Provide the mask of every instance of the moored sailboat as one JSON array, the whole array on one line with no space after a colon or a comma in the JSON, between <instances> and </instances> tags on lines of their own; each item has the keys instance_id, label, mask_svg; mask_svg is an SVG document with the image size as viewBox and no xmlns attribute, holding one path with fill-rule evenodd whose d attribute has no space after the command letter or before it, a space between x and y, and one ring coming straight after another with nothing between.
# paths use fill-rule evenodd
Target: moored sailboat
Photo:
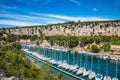
<instances>
[{"instance_id":1,"label":"moored sailboat","mask_svg":"<svg viewBox=\"0 0 120 80\"><path fill-rule=\"evenodd\" d=\"M78 67L77 63L76 65L75 62L75 51L71 51L71 52L73 55L72 65L71 65L69 70L72 71L76 70Z\"/></svg>"},{"instance_id":2,"label":"moored sailboat","mask_svg":"<svg viewBox=\"0 0 120 80\"><path fill-rule=\"evenodd\" d=\"M95 80L102 80L103 79L103 75L99 73L99 57L98 60L98 73L95 77Z\"/></svg>"},{"instance_id":3,"label":"moored sailboat","mask_svg":"<svg viewBox=\"0 0 120 80\"><path fill-rule=\"evenodd\" d=\"M118 58L116 61L116 72L115 70L116 74L115 72L115 77L112 78L112 80L119 80L117 77L118 68L117 63L118 65Z\"/></svg>"},{"instance_id":4,"label":"moored sailboat","mask_svg":"<svg viewBox=\"0 0 120 80\"><path fill-rule=\"evenodd\" d=\"M108 59L106 59L106 76L104 76L103 80L111 80L111 78L112 77L108 76Z\"/></svg>"},{"instance_id":5,"label":"moored sailboat","mask_svg":"<svg viewBox=\"0 0 120 80\"><path fill-rule=\"evenodd\" d=\"M76 73L77 75L81 75L86 69L83 67L82 66L82 53L80 53L80 67Z\"/></svg>"},{"instance_id":6,"label":"moored sailboat","mask_svg":"<svg viewBox=\"0 0 120 80\"><path fill-rule=\"evenodd\" d=\"M92 71L93 63L93 55L91 55L91 70L89 70L89 74L88 77L90 80L94 78L96 75L96 73Z\"/></svg>"},{"instance_id":7,"label":"moored sailboat","mask_svg":"<svg viewBox=\"0 0 120 80\"><path fill-rule=\"evenodd\" d=\"M86 63L87 65L87 54L85 54L85 58L84 67L87 68ZM90 73L86 70L84 70L83 75L85 77Z\"/></svg>"}]
</instances>

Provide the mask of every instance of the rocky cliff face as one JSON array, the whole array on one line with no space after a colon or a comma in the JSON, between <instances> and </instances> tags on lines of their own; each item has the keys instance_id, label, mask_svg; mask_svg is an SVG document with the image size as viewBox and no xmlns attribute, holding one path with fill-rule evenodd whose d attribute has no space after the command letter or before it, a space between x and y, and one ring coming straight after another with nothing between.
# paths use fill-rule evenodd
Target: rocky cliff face
<instances>
[{"instance_id":1,"label":"rocky cliff face","mask_svg":"<svg viewBox=\"0 0 120 80\"><path fill-rule=\"evenodd\" d=\"M60 35L67 35L80 36L84 36L99 35L105 35L107 36L116 35L120 36L120 21L111 21L107 22L83 22L71 23L55 24L48 25L42 26L32 26L28 27L16 28L12 28L6 29L6 32L14 34L18 34L33 35L45 36Z\"/></svg>"}]
</instances>

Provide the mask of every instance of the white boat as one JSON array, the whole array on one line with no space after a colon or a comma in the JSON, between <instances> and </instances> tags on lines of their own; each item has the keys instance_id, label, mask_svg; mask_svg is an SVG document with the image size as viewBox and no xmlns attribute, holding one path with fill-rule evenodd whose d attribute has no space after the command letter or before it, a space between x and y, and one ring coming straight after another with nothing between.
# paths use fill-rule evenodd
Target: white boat
<instances>
[{"instance_id":1,"label":"white boat","mask_svg":"<svg viewBox=\"0 0 120 80\"><path fill-rule=\"evenodd\" d=\"M108 59L106 59L106 76L104 76L103 80L111 80L111 78L112 77L108 76Z\"/></svg>"},{"instance_id":2,"label":"white boat","mask_svg":"<svg viewBox=\"0 0 120 80\"><path fill-rule=\"evenodd\" d=\"M103 58L104 60L108 58L108 56L103 56Z\"/></svg>"},{"instance_id":3,"label":"white boat","mask_svg":"<svg viewBox=\"0 0 120 80\"><path fill-rule=\"evenodd\" d=\"M48 61L52 64L56 64L57 62L53 59Z\"/></svg>"},{"instance_id":4,"label":"white boat","mask_svg":"<svg viewBox=\"0 0 120 80\"><path fill-rule=\"evenodd\" d=\"M66 62L64 61L63 63L59 65L62 69L63 68L66 66Z\"/></svg>"},{"instance_id":5,"label":"white boat","mask_svg":"<svg viewBox=\"0 0 120 80\"><path fill-rule=\"evenodd\" d=\"M72 71L78 68L78 66L76 65L71 65L69 70Z\"/></svg>"},{"instance_id":6,"label":"white boat","mask_svg":"<svg viewBox=\"0 0 120 80\"><path fill-rule=\"evenodd\" d=\"M111 77L109 76L104 76L103 80L111 80Z\"/></svg>"},{"instance_id":7,"label":"white boat","mask_svg":"<svg viewBox=\"0 0 120 80\"><path fill-rule=\"evenodd\" d=\"M77 68L72 71L74 73L78 71L80 69Z\"/></svg>"},{"instance_id":8,"label":"white boat","mask_svg":"<svg viewBox=\"0 0 120 80\"><path fill-rule=\"evenodd\" d=\"M78 67L79 67L78 64L78 53L77 56L75 60L77 60L76 63L77 68L72 71L74 73L78 71L79 70Z\"/></svg>"},{"instance_id":9,"label":"white boat","mask_svg":"<svg viewBox=\"0 0 120 80\"><path fill-rule=\"evenodd\" d=\"M84 68L79 68L77 72L75 73L78 75L82 74L86 69Z\"/></svg>"},{"instance_id":10,"label":"white boat","mask_svg":"<svg viewBox=\"0 0 120 80\"><path fill-rule=\"evenodd\" d=\"M64 68L67 70L70 68L70 65L69 65Z\"/></svg>"},{"instance_id":11,"label":"white boat","mask_svg":"<svg viewBox=\"0 0 120 80\"><path fill-rule=\"evenodd\" d=\"M70 69L71 65L69 65L69 53L68 53L66 62L67 62L65 66L66 71L67 70Z\"/></svg>"},{"instance_id":12,"label":"white boat","mask_svg":"<svg viewBox=\"0 0 120 80\"><path fill-rule=\"evenodd\" d=\"M116 70L115 77L112 78L112 80L120 80L117 78L117 74L118 70L117 71L118 67L117 65L118 63L118 58L115 59L117 59L116 62Z\"/></svg>"},{"instance_id":13,"label":"white boat","mask_svg":"<svg viewBox=\"0 0 120 80\"><path fill-rule=\"evenodd\" d=\"M44 57L41 59L46 60L48 59Z\"/></svg>"},{"instance_id":14,"label":"white boat","mask_svg":"<svg viewBox=\"0 0 120 80\"><path fill-rule=\"evenodd\" d=\"M83 74L84 77L89 76L89 74L94 73L96 73L91 70L86 71L88 70L85 71L84 70ZM92 75L93 75L94 74L92 74ZM95 75L94 76L95 78Z\"/></svg>"},{"instance_id":15,"label":"white boat","mask_svg":"<svg viewBox=\"0 0 120 80\"><path fill-rule=\"evenodd\" d=\"M73 64L73 65L70 66L69 70L72 71L73 71L78 68L78 65L75 64L75 51L71 51L71 52L74 56L73 57L73 62L72 60Z\"/></svg>"},{"instance_id":16,"label":"white boat","mask_svg":"<svg viewBox=\"0 0 120 80\"><path fill-rule=\"evenodd\" d=\"M88 67L86 66L87 62L87 54L85 54L85 58L84 67ZM84 77L88 75L89 74L86 69L85 71L84 69L83 75Z\"/></svg>"},{"instance_id":17,"label":"white boat","mask_svg":"<svg viewBox=\"0 0 120 80\"><path fill-rule=\"evenodd\" d=\"M62 60L62 51L60 51L60 53L59 60L57 64L58 64L58 67L62 67L65 62L63 61Z\"/></svg>"},{"instance_id":18,"label":"white boat","mask_svg":"<svg viewBox=\"0 0 120 80\"><path fill-rule=\"evenodd\" d=\"M86 69L85 68L81 66L82 62L82 54L80 52L81 57L80 55L80 67L76 73L77 75L81 75Z\"/></svg>"},{"instance_id":19,"label":"white boat","mask_svg":"<svg viewBox=\"0 0 120 80\"><path fill-rule=\"evenodd\" d=\"M59 64L58 66L59 68L63 66L63 64Z\"/></svg>"},{"instance_id":20,"label":"white boat","mask_svg":"<svg viewBox=\"0 0 120 80\"><path fill-rule=\"evenodd\" d=\"M119 80L119 79L115 77L113 78L111 79L113 80Z\"/></svg>"},{"instance_id":21,"label":"white boat","mask_svg":"<svg viewBox=\"0 0 120 80\"><path fill-rule=\"evenodd\" d=\"M62 64L62 61L57 61L57 65L58 65Z\"/></svg>"},{"instance_id":22,"label":"white boat","mask_svg":"<svg viewBox=\"0 0 120 80\"><path fill-rule=\"evenodd\" d=\"M74 66L72 65L70 65L70 69L68 70L72 71L74 68Z\"/></svg>"},{"instance_id":23,"label":"white boat","mask_svg":"<svg viewBox=\"0 0 120 80\"><path fill-rule=\"evenodd\" d=\"M95 78L96 75L95 72L91 71L88 76L89 79L92 80L94 78Z\"/></svg>"},{"instance_id":24,"label":"white boat","mask_svg":"<svg viewBox=\"0 0 120 80\"><path fill-rule=\"evenodd\" d=\"M84 78L85 77L89 74L87 70L86 69L83 73Z\"/></svg>"},{"instance_id":25,"label":"white boat","mask_svg":"<svg viewBox=\"0 0 120 80\"><path fill-rule=\"evenodd\" d=\"M100 75L99 68L100 68L99 65L100 61L98 57L98 74L96 74L95 79L96 80L102 80L103 79L103 75L101 73Z\"/></svg>"},{"instance_id":26,"label":"white boat","mask_svg":"<svg viewBox=\"0 0 120 80\"><path fill-rule=\"evenodd\" d=\"M66 63L63 65L63 69L64 67L67 71L70 67L70 65Z\"/></svg>"},{"instance_id":27,"label":"white boat","mask_svg":"<svg viewBox=\"0 0 120 80\"><path fill-rule=\"evenodd\" d=\"M89 73L88 78L91 80L94 78L95 78L96 74L96 73L92 71L93 63L93 55L91 55L91 70L89 70Z\"/></svg>"},{"instance_id":28,"label":"white boat","mask_svg":"<svg viewBox=\"0 0 120 80\"><path fill-rule=\"evenodd\" d=\"M98 74L95 76L95 80L102 80L103 79L103 75L102 74Z\"/></svg>"},{"instance_id":29,"label":"white boat","mask_svg":"<svg viewBox=\"0 0 120 80\"><path fill-rule=\"evenodd\" d=\"M51 59L52 58L47 58L45 59L49 61Z\"/></svg>"}]
</instances>

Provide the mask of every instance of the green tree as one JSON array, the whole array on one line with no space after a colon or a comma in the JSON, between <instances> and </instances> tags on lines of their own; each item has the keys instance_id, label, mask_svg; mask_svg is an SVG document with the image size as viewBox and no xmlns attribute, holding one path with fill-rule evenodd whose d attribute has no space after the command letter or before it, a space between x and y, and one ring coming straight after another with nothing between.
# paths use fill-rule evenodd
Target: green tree
<instances>
[{"instance_id":1,"label":"green tree","mask_svg":"<svg viewBox=\"0 0 120 80\"><path fill-rule=\"evenodd\" d=\"M12 48L21 49L21 44L19 42L15 42L11 44L11 46Z\"/></svg>"},{"instance_id":2,"label":"green tree","mask_svg":"<svg viewBox=\"0 0 120 80\"><path fill-rule=\"evenodd\" d=\"M79 38L74 36L70 36L72 37L69 37L68 42L69 49L70 48L76 47L79 43Z\"/></svg>"},{"instance_id":3,"label":"green tree","mask_svg":"<svg viewBox=\"0 0 120 80\"><path fill-rule=\"evenodd\" d=\"M88 43L86 38L88 37L81 37L80 40L80 46L83 47L87 45Z\"/></svg>"},{"instance_id":4,"label":"green tree","mask_svg":"<svg viewBox=\"0 0 120 80\"><path fill-rule=\"evenodd\" d=\"M32 41L34 41L38 39L38 36L37 35L33 35L30 39Z\"/></svg>"},{"instance_id":5,"label":"green tree","mask_svg":"<svg viewBox=\"0 0 120 80\"><path fill-rule=\"evenodd\" d=\"M63 79L63 74L60 72L58 75L58 79L61 80Z\"/></svg>"},{"instance_id":6,"label":"green tree","mask_svg":"<svg viewBox=\"0 0 120 80\"><path fill-rule=\"evenodd\" d=\"M95 35L94 40L96 44L100 44L101 40L101 37L100 36L96 36Z\"/></svg>"},{"instance_id":7,"label":"green tree","mask_svg":"<svg viewBox=\"0 0 120 80\"><path fill-rule=\"evenodd\" d=\"M96 45L92 45L90 51L94 53L98 53L100 51L98 47Z\"/></svg>"},{"instance_id":8,"label":"green tree","mask_svg":"<svg viewBox=\"0 0 120 80\"><path fill-rule=\"evenodd\" d=\"M23 51L19 50L18 46L17 48L14 42L14 46L13 43L11 43L11 47L7 45L0 45L0 50L1 50L5 49L1 55L0 56L0 68L4 70L5 70L6 77L7 75L8 77L13 76L17 77L21 80L58 80L58 78L56 77L50 72L49 67L45 66L47 67L46 68L44 67L46 69L42 69L33 63L29 61L29 60L25 58L25 53ZM49 64L47 65L49 66ZM10 48L7 48L8 47Z\"/></svg>"},{"instance_id":9,"label":"green tree","mask_svg":"<svg viewBox=\"0 0 120 80\"><path fill-rule=\"evenodd\" d=\"M110 49L110 43L104 43L104 45L102 47L105 52L109 51Z\"/></svg>"}]
</instances>

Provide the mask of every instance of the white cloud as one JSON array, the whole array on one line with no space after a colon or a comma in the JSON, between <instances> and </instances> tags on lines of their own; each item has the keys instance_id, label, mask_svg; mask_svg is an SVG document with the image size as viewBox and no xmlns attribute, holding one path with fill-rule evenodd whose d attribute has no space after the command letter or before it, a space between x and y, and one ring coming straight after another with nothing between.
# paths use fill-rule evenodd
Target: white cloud
<instances>
[{"instance_id":1,"label":"white cloud","mask_svg":"<svg viewBox=\"0 0 120 80\"><path fill-rule=\"evenodd\" d=\"M35 24L37 25L38 24L40 25L40 24L52 24L52 23L61 23L61 22L65 22L64 20L54 19L53 18L43 17L43 16L30 16L30 15L28 16L28 15L20 15L20 14L5 14L5 13L2 13L0 14L0 17L6 18L5 19L0 19L1 22L0 22L0 24L4 24L5 23L5 24L13 25L14 24L14 25L32 25L32 24L35 25ZM6 19L7 18L7 19Z\"/></svg>"},{"instance_id":2,"label":"white cloud","mask_svg":"<svg viewBox=\"0 0 120 80\"><path fill-rule=\"evenodd\" d=\"M94 11L97 11L97 9L95 8L91 9Z\"/></svg>"},{"instance_id":3,"label":"white cloud","mask_svg":"<svg viewBox=\"0 0 120 80\"><path fill-rule=\"evenodd\" d=\"M68 21L79 21L77 20L84 21L99 21L106 20L110 20L110 19L98 17L89 17L75 16L77 17L71 16L62 15L52 14L45 14L41 13L29 12L29 16L28 14L26 15L19 14L9 13L0 13L0 18L1 16L0 23L0 24L15 25L20 25L24 26L29 25L37 25L46 24L61 23Z\"/></svg>"},{"instance_id":4,"label":"white cloud","mask_svg":"<svg viewBox=\"0 0 120 80\"><path fill-rule=\"evenodd\" d=\"M105 20L109 20L111 19L97 17L80 17L82 16L74 17L70 16L58 15L50 14L45 15L43 16L48 16L49 17L61 19L73 21L79 21L77 20L86 21L100 21Z\"/></svg>"},{"instance_id":5,"label":"white cloud","mask_svg":"<svg viewBox=\"0 0 120 80\"><path fill-rule=\"evenodd\" d=\"M30 12L30 14L41 16L44 16L48 18L51 18L63 20L67 21L65 20L72 21L79 21L77 20L86 21L98 21L107 20L111 20L107 18L95 17L91 16L89 17L85 17L79 16L75 17L71 16L60 15L52 14L44 14L40 13Z\"/></svg>"},{"instance_id":6,"label":"white cloud","mask_svg":"<svg viewBox=\"0 0 120 80\"><path fill-rule=\"evenodd\" d=\"M2 4L0 4L0 7L3 8L14 9L18 8L14 6L9 6Z\"/></svg>"},{"instance_id":7,"label":"white cloud","mask_svg":"<svg viewBox=\"0 0 120 80\"><path fill-rule=\"evenodd\" d=\"M22 21L10 20L3 19L5 20L0 20L0 24L4 24L11 25L23 26L36 25L40 25L42 24L28 22Z\"/></svg>"},{"instance_id":8,"label":"white cloud","mask_svg":"<svg viewBox=\"0 0 120 80\"><path fill-rule=\"evenodd\" d=\"M74 0L69 0L72 2L78 5L80 5L80 3L78 1Z\"/></svg>"}]
</instances>

